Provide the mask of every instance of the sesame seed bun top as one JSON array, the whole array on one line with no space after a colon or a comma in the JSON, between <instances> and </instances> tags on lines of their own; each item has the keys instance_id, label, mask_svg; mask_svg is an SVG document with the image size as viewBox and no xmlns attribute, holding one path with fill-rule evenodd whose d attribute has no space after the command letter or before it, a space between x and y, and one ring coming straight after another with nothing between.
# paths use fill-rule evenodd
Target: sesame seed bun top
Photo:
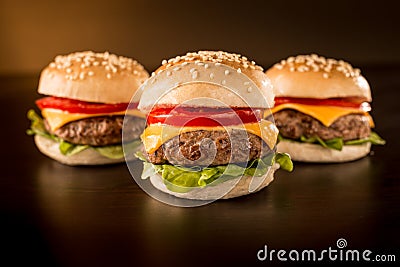
<instances>
[{"instance_id":1,"label":"sesame seed bun top","mask_svg":"<svg viewBox=\"0 0 400 267\"><path fill-rule=\"evenodd\" d=\"M170 105L181 105L211 107L254 107L267 108L273 105L273 101L274 97L271 84L263 71L262 67L258 66L254 61L250 61L245 57L237 54L220 51L200 51L198 52L193 52L167 60L163 60L162 64L142 86L143 93L138 108L144 112L148 112L152 106L157 104Z\"/></svg>"},{"instance_id":2,"label":"sesame seed bun top","mask_svg":"<svg viewBox=\"0 0 400 267\"><path fill-rule=\"evenodd\" d=\"M107 52L101 53L97 53L90 51L72 53L68 55L59 55L42 71L39 83L38 92L47 95L75 99L84 101L106 103L123 103L130 102L132 97L143 82L147 79L149 75L142 65L135 60L126 57L114 55Z\"/></svg>"},{"instance_id":3,"label":"sesame seed bun top","mask_svg":"<svg viewBox=\"0 0 400 267\"><path fill-rule=\"evenodd\" d=\"M337 60L312 54L313 55L299 55L295 57L290 57L276 64L265 72L269 78L274 88L274 92L277 97L285 97L316 98L321 99L330 98L355 97L360 98L364 101L372 101L371 94L369 85L367 81L361 74L359 69L354 68L348 63L342 60Z\"/></svg>"}]
</instances>

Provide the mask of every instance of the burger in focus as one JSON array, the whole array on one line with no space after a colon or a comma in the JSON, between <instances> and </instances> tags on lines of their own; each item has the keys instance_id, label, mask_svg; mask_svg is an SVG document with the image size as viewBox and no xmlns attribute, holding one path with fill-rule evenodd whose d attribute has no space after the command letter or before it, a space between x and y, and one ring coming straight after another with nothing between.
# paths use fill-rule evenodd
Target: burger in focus
<instances>
[{"instance_id":1,"label":"burger in focus","mask_svg":"<svg viewBox=\"0 0 400 267\"><path fill-rule=\"evenodd\" d=\"M359 69L353 68L349 63L312 54L290 57L276 64L266 72L274 88L275 96L275 106L271 110L279 131L279 142L277 147L278 151L290 153L293 160L307 162L343 162L355 160L364 157L370 153L371 145L382 145L386 143L377 133L373 131L375 124L370 114L372 97L368 82L361 74Z\"/></svg>"},{"instance_id":2,"label":"burger in focus","mask_svg":"<svg viewBox=\"0 0 400 267\"><path fill-rule=\"evenodd\" d=\"M28 117L31 121L31 128L26 132L34 137L35 143L41 152L51 158L68 165L93 165L117 163L125 161L122 146L122 129L125 113L127 127L131 128L131 134L124 141L130 146L139 148L141 144L139 137L143 129L145 115L137 110L137 102L130 103L132 97L140 86L149 76L141 64L132 59L108 53L98 53L87 51L73 53L63 56L58 56L42 71L39 82L38 92L46 96L37 100L36 104L40 111L40 115L33 109L28 112Z\"/></svg>"},{"instance_id":3,"label":"burger in focus","mask_svg":"<svg viewBox=\"0 0 400 267\"><path fill-rule=\"evenodd\" d=\"M272 105L274 97L271 85L261 67L241 55L218 51L200 51L173 58L165 61L142 86L142 94L138 108L147 115L146 127L141 137L146 154L136 154L145 162L141 179L150 179L151 184L157 189L180 198L195 200L208 200L237 197L258 191L267 186L274 178L274 173L279 167L291 171L293 167L289 155L275 152L278 130L273 122L264 118L265 111Z\"/></svg>"}]
</instances>

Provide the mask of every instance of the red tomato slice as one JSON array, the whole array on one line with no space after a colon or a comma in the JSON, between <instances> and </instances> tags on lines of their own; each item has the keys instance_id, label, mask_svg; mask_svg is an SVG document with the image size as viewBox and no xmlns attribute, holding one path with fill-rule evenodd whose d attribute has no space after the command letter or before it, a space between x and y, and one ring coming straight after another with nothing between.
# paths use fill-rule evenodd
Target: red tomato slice
<instances>
[{"instance_id":1,"label":"red tomato slice","mask_svg":"<svg viewBox=\"0 0 400 267\"><path fill-rule=\"evenodd\" d=\"M199 108L187 107L175 107L157 106L148 114L147 121L148 124L154 124L159 123L177 126L204 126L211 127L220 126L239 125L245 123L251 123L259 121L263 118L264 109L240 108L209 108L203 107Z\"/></svg>"},{"instance_id":2,"label":"red tomato slice","mask_svg":"<svg viewBox=\"0 0 400 267\"><path fill-rule=\"evenodd\" d=\"M361 110L367 112L371 110L371 106L368 102L364 102L358 98L333 98L323 99L305 98L283 97L275 97L275 106L288 103L295 103L307 105L326 106L332 106L343 107L356 108Z\"/></svg>"},{"instance_id":3,"label":"red tomato slice","mask_svg":"<svg viewBox=\"0 0 400 267\"><path fill-rule=\"evenodd\" d=\"M45 97L36 101L36 104L40 109L49 108L57 109L72 113L97 114L102 113L110 113L124 111L128 109L133 109L137 108L137 104L124 103L110 104L99 103L89 102L71 99L66 98L54 97Z\"/></svg>"}]
</instances>

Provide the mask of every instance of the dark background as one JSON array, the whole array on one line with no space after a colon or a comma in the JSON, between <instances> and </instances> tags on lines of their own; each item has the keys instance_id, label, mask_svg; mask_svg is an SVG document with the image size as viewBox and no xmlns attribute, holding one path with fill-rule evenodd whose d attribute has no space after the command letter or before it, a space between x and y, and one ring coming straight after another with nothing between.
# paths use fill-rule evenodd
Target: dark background
<instances>
[{"instance_id":1,"label":"dark background","mask_svg":"<svg viewBox=\"0 0 400 267\"><path fill-rule=\"evenodd\" d=\"M164 59L191 51L206 49L236 52L247 56L266 68L275 62L291 55L314 52L330 57L348 60L358 67L373 64L394 64L400 62L400 42L398 9L395 1L348 1L344 0L326 1L215 1L211 0L193 1L167 1L159 0L147 1L143 0L137 1L117 0L111 1L87 0L56 1L46 0L33 1L11 0L0 0L0 73L13 73L36 74L58 54L67 54L74 51L93 50L98 52L107 51L135 58L143 64L149 71L153 71Z\"/></svg>"},{"instance_id":2,"label":"dark background","mask_svg":"<svg viewBox=\"0 0 400 267\"><path fill-rule=\"evenodd\" d=\"M400 184L398 169L400 144L398 135L400 118L398 103L400 96L400 22L396 1L180 1L57 1L34 1L0 0L0 112L2 116L0 164L0 265L9 266L198 266L276 265L278 261L257 262L256 252L266 244L271 249L314 249L318 251L336 246L336 239L345 238L349 249L370 249L375 254L394 254L399 261L400 233ZM70 167L59 164L38 152L31 137L24 134L29 125L26 114L39 96L36 91L40 72L56 55L85 50L106 51L135 58L151 72L165 59L199 49L219 49L246 55L265 68L288 56L312 52L348 61L360 68L371 85L373 96L372 110L377 132L387 140L386 146L374 146L371 155L358 161L341 164L296 164L293 174L278 170L274 183L259 193L231 200L217 202L197 208L181 208L168 206L149 197L133 180L125 164L94 167ZM137 163L139 174L141 165Z\"/></svg>"}]
</instances>

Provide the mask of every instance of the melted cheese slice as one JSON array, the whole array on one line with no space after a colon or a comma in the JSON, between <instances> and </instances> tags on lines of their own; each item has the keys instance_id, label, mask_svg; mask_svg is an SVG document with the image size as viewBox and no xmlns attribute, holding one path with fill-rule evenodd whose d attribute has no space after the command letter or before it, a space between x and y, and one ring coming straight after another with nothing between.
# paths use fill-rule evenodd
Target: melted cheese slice
<instances>
[{"instance_id":1,"label":"melted cheese slice","mask_svg":"<svg viewBox=\"0 0 400 267\"><path fill-rule=\"evenodd\" d=\"M54 131L58 129L64 125L70 122L92 117L105 116L121 115L125 115L125 113L125 111L110 113L87 114L81 113L70 113L57 109L46 108L42 110L42 115L47 121L52 131ZM135 116L145 118L144 114L137 110L127 110L126 114Z\"/></svg>"},{"instance_id":2,"label":"melted cheese slice","mask_svg":"<svg viewBox=\"0 0 400 267\"><path fill-rule=\"evenodd\" d=\"M274 123L266 120L262 120L258 123L249 123L241 125L230 126L222 127L224 126L210 127L178 127L162 124L154 124L150 125L146 128L141 136L146 152L151 154L155 152L162 144L178 135L182 133L200 130L217 131L225 131L231 129L241 129L258 136L272 149L276 143L278 134L278 130Z\"/></svg>"},{"instance_id":3,"label":"melted cheese slice","mask_svg":"<svg viewBox=\"0 0 400 267\"><path fill-rule=\"evenodd\" d=\"M360 110L356 108L343 107L329 106L320 106L308 105L293 103L286 103L277 106L271 109L271 113L275 113L284 109L293 109L313 117L320 121L323 124L328 127L336 120L340 117L351 114L360 114L364 115L368 118L370 126L374 128L374 123L372 117L366 112Z\"/></svg>"}]
</instances>

